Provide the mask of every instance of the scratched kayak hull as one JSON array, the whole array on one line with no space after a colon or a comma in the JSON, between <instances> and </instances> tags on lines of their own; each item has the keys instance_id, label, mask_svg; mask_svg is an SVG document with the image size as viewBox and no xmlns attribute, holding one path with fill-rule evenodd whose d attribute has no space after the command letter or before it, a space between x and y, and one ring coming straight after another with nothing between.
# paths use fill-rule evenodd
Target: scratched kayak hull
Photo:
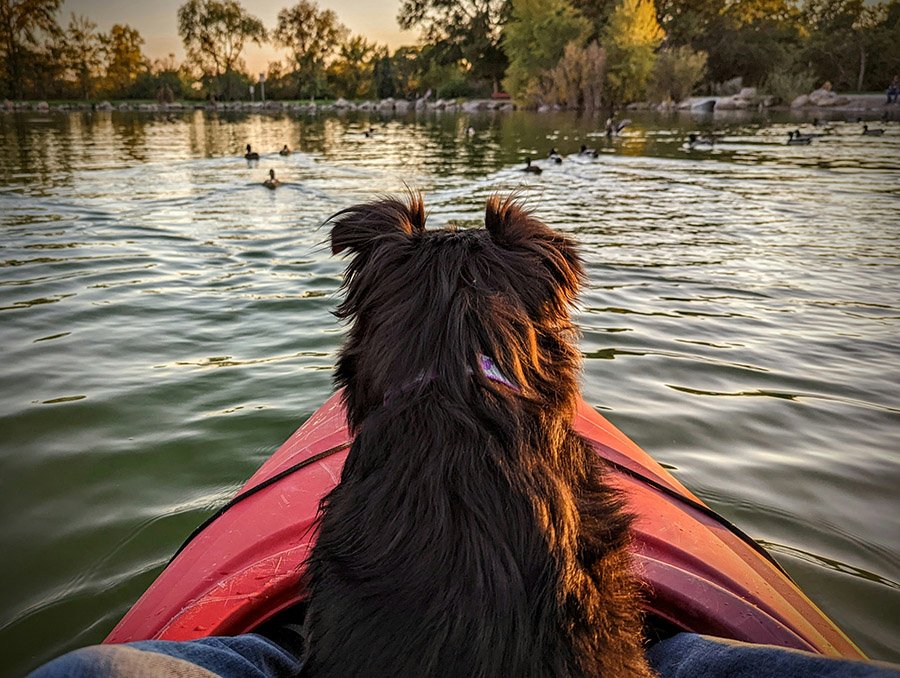
<instances>
[{"instance_id":1,"label":"scratched kayak hull","mask_svg":"<svg viewBox=\"0 0 900 678\"><path fill-rule=\"evenodd\" d=\"M114 643L150 639L187 640L209 635L232 635L248 632L304 598L297 577L315 539L314 522L320 498L337 484L351 442L339 394L335 394L264 463L229 504L199 528L104 641ZM647 583L646 612L678 628L747 642L771 644L839 657L865 658L861 651L802 592L762 548L709 509L651 457L582 400L574 426L610 464L609 478L625 491L630 508L636 515L634 548L637 573Z\"/></svg>"}]
</instances>

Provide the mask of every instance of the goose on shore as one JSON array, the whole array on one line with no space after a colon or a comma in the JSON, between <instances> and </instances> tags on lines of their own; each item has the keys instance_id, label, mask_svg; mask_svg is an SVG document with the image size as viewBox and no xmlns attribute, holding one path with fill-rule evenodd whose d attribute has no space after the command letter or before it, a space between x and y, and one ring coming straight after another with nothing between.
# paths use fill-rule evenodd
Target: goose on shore
<instances>
[{"instance_id":1,"label":"goose on shore","mask_svg":"<svg viewBox=\"0 0 900 678\"><path fill-rule=\"evenodd\" d=\"M246 160L259 160L260 158L259 153L252 151L250 143L246 147L246 152L244 156Z\"/></svg>"}]
</instances>

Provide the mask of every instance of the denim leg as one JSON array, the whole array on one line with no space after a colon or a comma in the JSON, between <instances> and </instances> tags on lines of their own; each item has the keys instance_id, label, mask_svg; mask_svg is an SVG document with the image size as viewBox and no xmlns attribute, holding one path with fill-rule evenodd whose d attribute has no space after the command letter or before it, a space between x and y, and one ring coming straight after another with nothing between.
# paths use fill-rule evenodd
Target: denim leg
<instances>
[{"instance_id":1,"label":"denim leg","mask_svg":"<svg viewBox=\"0 0 900 678\"><path fill-rule=\"evenodd\" d=\"M681 633L659 642L648 648L648 659L661 678L694 678L700 676L707 678L807 678L813 676L820 678L900 678L900 666L884 663L834 659L820 655L767 645L750 644L687 633Z\"/></svg>"}]
</instances>

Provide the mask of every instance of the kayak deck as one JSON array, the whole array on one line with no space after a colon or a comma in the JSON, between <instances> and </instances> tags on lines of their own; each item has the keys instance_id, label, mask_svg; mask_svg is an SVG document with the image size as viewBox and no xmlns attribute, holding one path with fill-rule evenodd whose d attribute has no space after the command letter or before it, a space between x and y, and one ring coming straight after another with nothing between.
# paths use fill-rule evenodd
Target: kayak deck
<instances>
[{"instance_id":1,"label":"kayak deck","mask_svg":"<svg viewBox=\"0 0 900 678\"><path fill-rule=\"evenodd\" d=\"M315 539L315 521L320 499L338 483L351 441L339 392L335 394L268 459L227 506L200 527L104 641L117 643L148 639L187 640L210 635L232 635L248 632L304 599L297 578ZM755 643L765 643L846 658L865 658L862 653L825 614L814 605L761 547L714 513L657 462L582 400L573 424L611 466L607 478L624 489L630 510L637 515L633 550L638 574L646 584L645 611L679 629Z\"/></svg>"}]
</instances>

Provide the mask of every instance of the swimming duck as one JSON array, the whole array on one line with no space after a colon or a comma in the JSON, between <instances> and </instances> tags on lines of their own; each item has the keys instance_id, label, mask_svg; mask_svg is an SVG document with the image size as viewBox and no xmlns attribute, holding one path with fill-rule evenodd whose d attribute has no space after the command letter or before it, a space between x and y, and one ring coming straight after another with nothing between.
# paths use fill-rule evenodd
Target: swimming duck
<instances>
[{"instance_id":1,"label":"swimming duck","mask_svg":"<svg viewBox=\"0 0 900 678\"><path fill-rule=\"evenodd\" d=\"M863 130L862 134L868 136L879 136L883 135L885 130L880 128L874 129L869 129L865 123L863 126Z\"/></svg>"},{"instance_id":2,"label":"swimming duck","mask_svg":"<svg viewBox=\"0 0 900 678\"><path fill-rule=\"evenodd\" d=\"M275 178L275 173L274 169L269 169L269 178L264 181L263 184L267 189L274 190L282 183Z\"/></svg>"},{"instance_id":3,"label":"swimming duck","mask_svg":"<svg viewBox=\"0 0 900 678\"><path fill-rule=\"evenodd\" d=\"M579 156L595 158L598 157L598 153L596 149L590 148L583 144L582 144L579 152Z\"/></svg>"},{"instance_id":4,"label":"swimming duck","mask_svg":"<svg viewBox=\"0 0 900 678\"><path fill-rule=\"evenodd\" d=\"M371 138L375 133L375 129L374 127L370 127L367 131L364 132L364 136L368 138Z\"/></svg>"},{"instance_id":5,"label":"swimming duck","mask_svg":"<svg viewBox=\"0 0 900 678\"><path fill-rule=\"evenodd\" d=\"M630 118L617 123L612 118L608 118L606 122L606 136L611 137L620 133L624 128L630 124Z\"/></svg>"},{"instance_id":6,"label":"swimming duck","mask_svg":"<svg viewBox=\"0 0 900 678\"><path fill-rule=\"evenodd\" d=\"M558 151L553 146L548 153L548 158L556 164L562 164L562 158Z\"/></svg>"},{"instance_id":7,"label":"swimming duck","mask_svg":"<svg viewBox=\"0 0 900 678\"><path fill-rule=\"evenodd\" d=\"M808 145L812 143L812 138L808 137L795 136L795 132L791 131L789 134L787 145Z\"/></svg>"},{"instance_id":8,"label":"swimming duck","mask_svg":"<svg viewBox=\"0 0 900 678\"><path fill-rule=\"evenodd\" d=\"M522 171L535 174L541 174L543 170L539 167L531 164L531 159L527 157L526 162L526 166L522 170Z\"/></svg>"},{"instance_id":9,"label":"swimming duck","mask_svg":"<svg viewBox=\"0 0 900 678\"><path fill-rule=\"evenodd\" d=\"M246 148L246 152L244 156L246 160L259 160L260 158L259 153L251 151L251 145L247 144Z\"/></svg>"},{"instance_id":10,"label":"swimming duck","mask_svg":"<svg viewBox=\"0 0 900 678\"><path fill-rule=\"evenodd\" d=\"M287 156L291 154L291 152L287 145L285 144L281 150L280 149L279 154L282 156Z\"/></svg>"},{"instance_id":11,"label":"swimming duck","mask_svg":"<svg viewBox=\"0 0 900 678\"><path fill-rule=\"evenodd\" d=\"M689 133L686 145L688 149L696 149L700 150L707 149L711 149L715 143L715 137L702 137L695 133Z\"/></svg>"}]
</instances>

